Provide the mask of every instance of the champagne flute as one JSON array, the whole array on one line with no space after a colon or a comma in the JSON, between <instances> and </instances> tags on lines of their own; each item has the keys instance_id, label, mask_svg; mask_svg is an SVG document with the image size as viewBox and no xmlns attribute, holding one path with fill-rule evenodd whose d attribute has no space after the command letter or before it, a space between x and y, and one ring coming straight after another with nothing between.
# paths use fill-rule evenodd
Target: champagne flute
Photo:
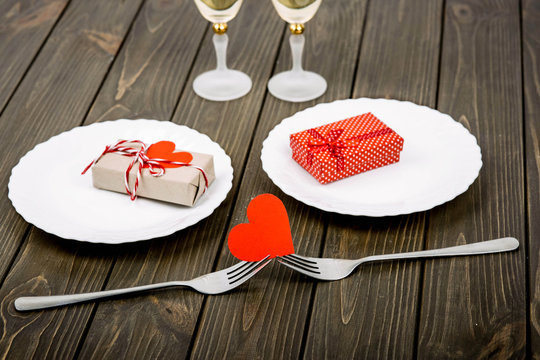
<instances>
[{"instance_id":1,"label":"champagne flute","mask_svg":"<svg viewBox=\"0 0 540 360\"><path fill-rule=\"evenodd\" d=\"M227 101L242 97L250 91L252 84L251 79L245 74L239 71L228 69L226 63L226 55L228 40L227 30L228 26L227 23L236 16L242 4L242 0L194 0L199 11L205 19L213 23L212 27L214 32L213 39L217 61L217 66L215 70L209 71L197 76L193 83L193 90L201 97L209 100L220 101Z\"/></svg>"},{"instance_id":2,"label":"champagne flute","mask_svg":"<svg viewBox=\"0 0 540 360\"><path fill-rule=\"evenodd\" d=\"M302 54L305 40L303 35L304 29L304 24L314 16L323 0L271 0L279 16L290 24L289 29L291 33L289 40L292 54L292 69L278 74L272 77L268 83L268 88L271 94L276 97L283 100L293 102L300 102L314 99L324 94L327 88L327 83L323 77L313 72L306 71L302 69Z\"/></svg>"}]
</instances>

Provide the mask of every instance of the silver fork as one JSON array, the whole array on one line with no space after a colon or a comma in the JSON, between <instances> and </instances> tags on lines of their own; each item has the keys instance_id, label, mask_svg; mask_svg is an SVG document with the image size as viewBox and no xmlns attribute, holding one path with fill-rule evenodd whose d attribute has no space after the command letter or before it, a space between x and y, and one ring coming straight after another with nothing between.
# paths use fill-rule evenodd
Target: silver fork
<instances>
[{"instance_id":1,"label":"silver fork","mask_svg":"<svg viewBox=\"0 0 540 360\"><path fill-rule=\"evenodd\" d=\"M518 248L519 244L517 239L510 237L457 246L437 249L411 252L379 255L370 256L355 260L338 259L328 258L317 258L300 256L295 254L279 257L278 262L308 276L321 280L338 280L347 277L358 265L368 262L399 259L436 257L475 255L510 251Z\"/></svg>"},{"instance_id":2,"label":"silver fork","mask_svg":"<svg viewBox=\"0 0 540 360\"><path fill-rule=\"evenodd\" d=\"M195 290L204 294L217 294L229 291L245 282L272 261L268 256L258 262L247 262L243 261L228 268L215 272L210 273L187 281L172 281L128 288L94 292L68 295L42 296L21 297L16 299L14 303L16 309L20 311L24 311L48 308L115 296L119 295L175 286L188 286Z\"/></svg>"}]
</instances>

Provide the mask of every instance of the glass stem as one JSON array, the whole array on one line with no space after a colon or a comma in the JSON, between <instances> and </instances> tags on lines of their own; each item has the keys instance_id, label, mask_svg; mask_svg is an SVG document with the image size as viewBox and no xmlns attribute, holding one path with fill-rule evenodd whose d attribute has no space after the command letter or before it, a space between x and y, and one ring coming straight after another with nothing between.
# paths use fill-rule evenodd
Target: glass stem
<instances>
[{"instance_id":1,"label":"glass stem","mask_svg":"<svg viewBox=\"0 0 540 360\"><path fill-rule=\"evenodd\" d=\"M217 63L217 71L223 71L227 70L226 60L226 56L228 41L228 35L226 34L219 35L214 33L213 38L213 43L215 48Z\"/></svg>"},{"instance_id":2,"label":"glass stem","mask_svg":"<svg viewBox=\"0 0 540 360\"><path fill-rule=\"evenodd\" d=\"M292 58L292 72L303 72L302 65L302 55L305 41L304 34L291 34L289 40L291 48Z\"/></svg>"}]
</instances>

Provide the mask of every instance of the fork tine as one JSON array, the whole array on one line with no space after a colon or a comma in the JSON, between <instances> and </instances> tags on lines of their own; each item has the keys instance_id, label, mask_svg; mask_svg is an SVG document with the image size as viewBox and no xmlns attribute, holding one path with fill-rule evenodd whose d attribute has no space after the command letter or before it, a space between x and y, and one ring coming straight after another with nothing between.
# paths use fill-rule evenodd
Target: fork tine
<instances>
[{"instance_id":1,"label":"fork tine","mask_svg":"<svg viewBox=\"0 0 540 360\"><path fill-rule=\"evenodd\" d=\"M307 267L307 266L296 262L286 257L280 257L279 259L278 257L278 262L293 269L294 270L305 273L306 275L315 274L321 274L320 269L317 267L311 266Z\"/></svg>"},{"instance_id":2,"label":"fork tine","mask_svg":"<svg viewBox=\"0 0 540 360\"><path fill-rule=\"evenodd\" d=\"M304 270L304 269L297 266L298 265L293 265L287 262L283 261L283 259L282 258L278 258L278 262L283 265L290 268L295 271L303 274L310 277L315 277L321 274L319 273L314 273L310 271Z\"/></svg>"},{"instance_id":3,"label":"fork tine","mask_svg":"<svg viewBox=\"0 0 540 360\"><path fill-rule=\"evenodd\" d=\"M254 275L269 263L273 259L269 259L271 255L267 255L266 257L261 260L257 262L248 262L249 265L239 272L232 276L228 276L229 284L233 284L240 281L245 281Z\"/></svg>"},{"instance_id":4,"label":"fork tine","mask_svg":"<svg viewBox=\"0 0 540 360\"><path fill-rule=\"evenodd\" d=\"M297 256L288 255L281 257L283 258L290 262L303 267L310 269L318 270L319 269L318 264L317 262L311 261L306 260Z\"/></svg>"},{"instance_id":5,"label":"fork tine","mask_svg":"<svg viewBox=\"0 0 540 360\"><path fill-rule=\"evenodd\" d=\"M318 265L318 264L316 261L310 260L308 258L295 254L292 254L284 256L286 257L290 257L307 264L311 264Z\"/></svg>"},{"instance_id":6,"label":"fork tine","mask_svg":"<svg viewBox=\"0 0 540 360\"><path fill-rule=\"evenodd\" d=\"M230 268L230 272L229 270L227 273L228 276L242 269L243 269L253 263L245 261L243 261L239 263Z\"/></svg>"}]
</instances>

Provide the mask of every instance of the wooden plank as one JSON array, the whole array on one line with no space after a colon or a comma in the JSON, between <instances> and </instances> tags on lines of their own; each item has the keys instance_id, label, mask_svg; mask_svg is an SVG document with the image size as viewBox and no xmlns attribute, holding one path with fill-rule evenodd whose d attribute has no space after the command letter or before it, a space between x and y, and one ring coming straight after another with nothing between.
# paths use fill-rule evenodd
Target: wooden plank
<instances>
[{"instance_id":1,"label":"wooden plank","mask_svg":"<svg viewBox=\"0 0 540 360\"><path fill-rule=\"evenodd\" d=\"M460 122L476 136L482 151L484 164L479 177L466 193L447 204L431 211L426 248L434 248L481 241L504 236L514 236L521 241L520 250L512 253L432 260L426 262L419 327L418 357L426 358L524 358L526 345L526 313L527 305L525 261L525 236L523 153L519 4L515 1L473 1L453 0L447 2L443 44L438 108Z\"/></svg>"},{"instance_id":2,"label":"wooden plank","mask_svg":"<svg viewBox=\"0 0 540 360\"><path fill-rule=\"evenodd\" d=\"M131 31L88 116L85 123L123 118L140 118L164 120L170 120L181 93L185 87L187 91L191 91L190 86L186 86L186 81L200 44L208 28L207 24L202 21L192 1L174 2L152 0L145 4Z\"/></svg>"},{"instance_id":3,"label":"wooden plank","mask_svg":"<svg viewBox=\"0 0 540 360\"><path fill-rule=\"evenodd\" d=\"M237 18L229 24L229 41L228 62L231 68L242 70L253 78L253 90L241 99L224 103L210 102L197 97L191 88L194 77L203 72L215 67L215 57L210 32L207 33L173 118L174 122L187 125L204 133L222 145L231 158L235 177L232 190L223 204L207 219L194 226L166 238L144 242L128 248L132 250L118 258L106 288L129 286L169 280L187 279L212 271L228 223L229 215L238 187L248 148L265 93L266 82L272 70L284 24L275 17L267 16L272 11L270 2L245 2ZM184 358L189 351L192 335L196 326L204 296L189 290L173 289L139 296L100 303L81 352L82 358L131 358L135 357L152 358ZM193 3L186 2L190 7L185 14L208 30L211 26L196 11ZM142 92L143 82L137 82L129 92ZM182 37L185 28L181 27L176 29ZM125 314L137 314L128 318ZM100 110L95 114L108 113ZM130 104L136 103L136 98Z\"/></svg>"},{"instance_id":4,"label":"wooden plank","mask_svg":"<svg viewBox=\"0 0 540 360\"><path fill-rule=\"evenodd\" d=\"M340 358L347 359L364 357L397 358L413 358L421 269L420 262L403 261L361 266L357 271L344 280L318 284L316 292L304 358ZM442 1L420 0L403 2L398 6L391 2L370 2L364 38L360 54L354 96L383 97L407 100L434 107L436 99L437 70L440 44ZM343 258L357 258L377 254L422 250L427 213L411 215L381 218L356 217L335 215L330 222L325 243L324 257Z\"/></svg>"},{"instance_id":5,"label":"wooden plank","mask_svg":"<svg viewBox=\"0 0 540 360\"><path fill-rule=\"evenodd\" d=\"M540 245L538 241L540 237L540 187L540 123L538 119L540 111L540 1L524 0L522 7L523 64L524 94L524 110L525 122L524 126L525 142L525 149L528 216L528 232L529 260L530 324L531 358L540 358Z\"/></svg>"},{"instance_id":6,"label":"wooden plank","mask_svg":"<svg viewBox=\"0 0 540 360\"><path fill-rule=\"evenodd\" d=\"M186 2L175 4L157 1L151 1L145 5L129 36L88 117L85 123L107 119L112 116L125 117L133 117L140 113L152 111L150 117L159 118L168 113L169 118L172 114L178 97L198 48L197 40L192 36L187 37L184 33L171 31L179 22L196 33L200 33L199 42L204 34L205 24L200 22L192 8L193 4ZM61 254L74 263L85 262L84 273L74 272L72 284L68 284L59 292L64 293L84 291L76 284L80 282L93 284L93 289L101 289L117 252L105 247L97 246L98 252L109 255L95 258L84 256L96 245L88 245L88 249L78 254ZM41 262L36 258L42 255L48 241L32 242L32 238L23 258L25 265ZM82 334L88 320L86 317L75 324L70 324L74 317L67 317L64 322L57 325L57 327L69 327L77 334ZM149 108L145 99L148 95L148 84L153 84L151 90L160 94L163 100ZM130 85L126 87L123 96L117 96L118 90L128 77ZM82 305L83 313L89 313L93 306ZM171 56L179 52L182 56Z\"/></svg>"},{"instance_id":7,"label":"wooden plank","mask_svg":"<svg viewBox=\"0 0 540 360\"><path fill-rule=\"evenodd\" d=\"M73 3L56 28L23 82L0 118L0 150L4 156L1 165L0 187L4 189L0 212L0 230L4 235L0 242L0 251L6 259L11 259L20 243L19 239L27 225L15 211L7 198L7 186L11 169L23 155L37 144L46 140L50 137L80 124L119 46L130 22L136 11L139 0L116 7L111 4L104 8L98 3L87 4ZM10 261L5 261L0 264L0 279L4 276ZM114 24L122 11L126 14L118 24ZM100 19L101 14L98 10L111 12ZM95 12L97 18L87 16Z\"/></svg>"},{"instance_id":8,"label":"wooden plank","mask_svg":"<svg viewBox=\"0 0 540 360\"><path fill-rule=\"evenodd\" d=\"M0 292L2 300L0 318L3 330L0 334L0 359L12 358L17 359L40 358L73 358L76 353L78 345L92 310L93 304L85 304L77 307L21 313L14 309L13 302L18 296L58 294L94 291L101 289L101 284L88 277L89 272L97 278L106 276L111 262L110 257L102 255L110 251L109 247L101 245L79 243L57 238L33 227L28 240L24 245L14 266Z\"/></svg>"},{"instance_id":9,"label":"wooden plank","mask_svg":"<svg viewBox=\"0 0 540 360\"><path fill-rule=\"evenodd\" d=\"M0 113L4 107L53 27L70 0L8 0L0 2L0 48L0 92Z\"/></svg>"},{"instance_id":10,"label":"wooden plank","mask_svg":"<svg viewBox=\"0 0 540 360\"><path fill-rule=\"evenodd\" d=\"M0 115L8 100L27 69L33 58L69 1L70 0L46 1L38 1L15 0L0 2L0 13L2 17L0 28L0 54L2 54L0 61ZM2 211L0 218L0 230L7 234L7 238L0 247L0 253L5 254L5 260L0 265L0 279L4 278L6 267L10 264L9 260L21 243L11 238L13 232L15 238L24 232L27 227L26 223L16 220L17 216L14 211ZM9 135L5 126L17 126L17 122L4 116L0 120L0 138L4 145ZM13 157L12 163L3 163L1 167L5 174L2 183L3 189L7 189L7 182L11 167L15 164L14 160L24 153L20 152ZM0 146L4 153L13 153L16 149ZM2 210L12 207L9 201L4 201Z\"/></svg>"},{"instance_id":11,"label":"wooden plank","mask_svg":"<svg viewBox=\"0 0 540 360\"><path fill-rule=\"evenodd\" d=\"M308 103L296 104L286 103L269 96L265 102L232 218L231 227L246 220L246 209L249 202L256 195L267 192L275 194L283 200L288 211L297 253L319 256L324 229L324 212L309 207L285 195L273 185L261 168L260 157L262 143L269 131L285 117L313 104L348 97L351 91L366 5L365 1L336 0L331 3L323 2L318 14L306 26L305 68L319 72L329 81L327 93L322 97ZM274 263L250 280L244 291L208 298L192 353L192 358L208 358L216 354L224 358L298 358L302 355L303 340L310 309L309 305L315 283L278 264ZM290 54L287 34L283 42L276 72L282 71L290 67ZM224 243L218 267L223 268L235 262ZM347 34L340 42L334 39L342 34Z\"/></svg>"},{"instance_id":12,"label":"wooden plank","mask_svg":"<svg viewBox=\"0 0 540 360\"><path fill-rule=\"evenodd\" d=\"M0 178L1 188L6 189L11 169L22 155L38 143L46 140L53 135L78 125L82 122L140 4L139 0L120 3L105 1L77 1L72 2L0 118L0 151L3 155ZM28 358L33 356L74 357L84 326L90 315L91 306L23 314L15 312L12 303L15 298L22 295L88 291L100 289L101 284L90 281L85 277L89 272L106 274L110 267L101 265L112 260L101 254L107 253L104 247L68 242L34 229L0 290L2 331L0 341L0 357ZM3 260L0 265L0 273L5 274L21 241L27 225L11 206L4 190L0 219L0 229L3 235L0 244Z\"/></svg>"}]
</instances>

